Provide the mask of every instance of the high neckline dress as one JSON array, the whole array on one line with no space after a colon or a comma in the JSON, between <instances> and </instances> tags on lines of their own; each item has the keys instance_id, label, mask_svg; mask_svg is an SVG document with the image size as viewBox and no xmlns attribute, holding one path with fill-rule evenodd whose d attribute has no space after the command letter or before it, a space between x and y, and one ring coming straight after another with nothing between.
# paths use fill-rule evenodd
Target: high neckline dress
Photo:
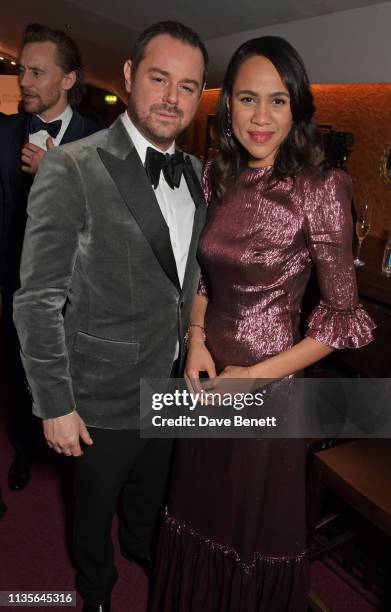
<instances>
[{"instance_id":1,"label":"high neckline dress","mask_svg":"<svg viewBox=\"0 0 391 612\"><path fill-rule=\"evenodd\" d=\"M338 348L362 346L371 341L374 324L358 302L355 274L352 261L351 186L349 177L343 171L309 172L295 179L270 183L271 167L243 170L224 203L210 202L207 224L200 240L198 256L202 272L200 292L208 297L205 326L208 347L220 372L227 365L249 366L288 349L300 340L299 327L300 307L312 266L316 268L322 299L309 319L307 335L329 346ZM305 523L305 441L293 439L183 439L177 441L172 478L165 518L160 536L155 583L149 610L156 612L301 612L307 609L309 578ZM205 192L209 199L208 177L206 173Z\"/></svg>"}]
</instances>

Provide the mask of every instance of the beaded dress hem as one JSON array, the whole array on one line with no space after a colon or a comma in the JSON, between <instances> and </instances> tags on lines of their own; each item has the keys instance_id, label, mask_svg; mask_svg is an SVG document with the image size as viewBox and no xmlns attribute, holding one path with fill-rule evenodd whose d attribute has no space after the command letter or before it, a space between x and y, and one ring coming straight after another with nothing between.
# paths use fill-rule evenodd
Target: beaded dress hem
<instances>
[{"instance_id":1,"label":"beaded dress hem","mask_svg":"<svg viewBox=\"0 0 391 612\"><path fill-rule=\"evenodd\" d=\"M291 555L277 556L254 552L252 564L245 564L236 550L202 535L166 513L165 519L160 537L159 554L157 561L157 584L151 601L150 612L226 612L289 612L303 612L306 608L306 594L308 590L308 551L304 550L296 556ZM165 561L170 558L169 567Z\"/></svg>"},{"instance_id":2,"label":"beaded dress hem","mask_svg":"<svg viewBox=\"0 0 391 612\"><path fill-rule=\"evenodd\" d=\"M201 544L205 545L211 550L215 550L219 551L225 555L229 555L238 564L245 573L250 575L254 569L257 561L273 565L279 563L299 563L305 559L308 555L308 551L305 550L297 555L283 555L279 556L273 555L264 555L258 552L254 552L253 559L251 564L247 564L242 561L240 556L237 551L233 548L217 542L212 539L200 534L195 530L181 523L175 518L169 515L166 510L165 522L167 527L170 531L179 534L184 533L198 540Z\"/></svg>"}]
</instances>

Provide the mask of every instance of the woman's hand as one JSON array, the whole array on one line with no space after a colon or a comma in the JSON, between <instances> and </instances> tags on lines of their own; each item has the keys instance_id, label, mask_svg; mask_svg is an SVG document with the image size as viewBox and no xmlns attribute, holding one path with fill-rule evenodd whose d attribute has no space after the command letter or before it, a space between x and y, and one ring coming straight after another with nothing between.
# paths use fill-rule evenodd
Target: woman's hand
<instances>
[{"instance_id":1,"label":"woman's hand","mask_svg":"<svg viewBox=\"0 0 391 612\"><path fill-rule=\"evenodd\" d=\"M252 367L248 367L234 366L230 365L225 367L223 371L219 374L218 378L220 379L224 378L237 379L254 379L255 377L253 372Z\"/></svg>"},{"instance_id":2,"label":"woman's hand","mask_svg":"<svg viewBox=\"0 0 391 612\"><path fill-rule=\"evenodd\" d=\"M229 365L225 367L223 371L214 380L208 381L203 381L202 387L206 390L213 390L214 392L227 393L235 393L239 392L244 393L252 391L254 387L255 375L252 367L245 367Z\"/></svg>"},{"instance_id":3,"label":"woman's hand","mask_svg":"<svg viewBox=\"0 0 391 612\"><path fill-rule=\"evenodd\" d=\"M215 364L212 357L203 340L194 339L189 344L187 359L185 369L185 379L191 383L191 387L196 391L200 391L201 389L199 380L200 372L207 372L210 379L214 379L216 376Z\"/></svg>"}]
</instances>

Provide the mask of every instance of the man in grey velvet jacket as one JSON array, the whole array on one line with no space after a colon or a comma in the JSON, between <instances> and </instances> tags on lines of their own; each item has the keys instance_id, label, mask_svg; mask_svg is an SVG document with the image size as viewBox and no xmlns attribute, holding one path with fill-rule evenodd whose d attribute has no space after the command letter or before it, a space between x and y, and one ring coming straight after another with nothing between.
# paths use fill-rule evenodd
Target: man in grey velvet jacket
<instances>
[{"instance_id":1,"label":"man in grey velvet jacket","mask_svg":"<svg viewBox=\"0 0 391 612\"><path fill-rule=\"evenodd\" d=\"M172 444L166 440L145 440L139 438L139 378L167 377L181 370L184 357L183 337L189 322L191 305L198 281L198 269L195 257L198 239L205 218L206 208L199 181L200 169L198 161L177 151L170 160L184 170L175 187L169 183L168 158L163 155L163 168L152 186L148 166L149 149L175 153L174 139L192 120L204 85L208 59L205 47L193 30L173 22L163 22L145 30L136 44L131 61L125 62L125 82L129 97L129 109L108 130L49 152L42 162L29 197L28 218L21 270L21 288L16 294L14 316L22 348L23 359L34 400L34 413L43 419L46 440L57 452L75 456L76 494L74 545L78 588L85 600L85 610L109 610L110 593L116 579L110 531L118 494L123 493L123 518L119 534L123 555L147 567L151 564L151 542L164 492Z\"/></svg>"},{"instance_id":2,"label":"man in grey velvet jacket","mask_svg":"<svg viewBox=\"0 0 391 612\"><path fill-rule=\"evenodd\" d=\"M85 137L97 131L99 126L78 113L74 105L82 100L83 86L83 67L76 43L65 32L40 24L30 24L25 28L18 64L18 80L21 96L20 113L0 117L0 282L2 297L2 319L0 323L3 329L9 402L9 438L15 453L8 475L9 488L14 491L23 489L30 481L30 466L33 454L35 423L31 411L31 399L25 384L25 376L20 358L19 344L12 318L13 293L19 288L19 270L25 229L27 200L35 172L47 149Z\"/></svg>"}]
</instances>

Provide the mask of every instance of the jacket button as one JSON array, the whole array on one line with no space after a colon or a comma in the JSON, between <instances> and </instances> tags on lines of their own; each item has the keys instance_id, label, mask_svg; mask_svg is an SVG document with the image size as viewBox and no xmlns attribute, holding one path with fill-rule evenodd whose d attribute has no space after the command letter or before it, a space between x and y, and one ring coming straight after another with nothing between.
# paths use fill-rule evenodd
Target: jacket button
<instances>
[{"instance_id":1,"label":"jacket button","mask_svg":"<svg viewBox=\"0 0 391 612\"><path fill-rule=\"evenodd\" d=\"M184 306L184 302L182 300L179 305L179 308L182 310Z\"/></svg>"}]
</instances>

